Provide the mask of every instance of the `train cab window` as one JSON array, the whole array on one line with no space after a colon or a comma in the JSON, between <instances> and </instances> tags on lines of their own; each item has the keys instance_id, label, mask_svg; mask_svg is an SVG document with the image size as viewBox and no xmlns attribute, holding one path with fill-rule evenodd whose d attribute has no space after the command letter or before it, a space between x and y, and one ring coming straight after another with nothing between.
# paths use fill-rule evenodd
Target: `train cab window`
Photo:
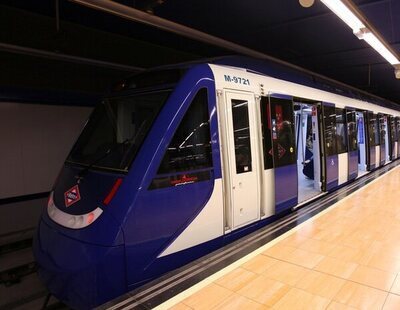
<instances>
[{"instance_id":1,"label":"train cab window","mask_svg":"<svg viewBox=\"0 0 400 310\"><path fill-rule=\"evenodd\" d=\"M336 116L336 133L335 138L336 140L337 154L339 154L347 152L347 136L346 123L346 119L345 110L340 108L335 108Z\"/></svg>"},{"instance_id":2,"label":"train cab window","mask_svg":"<svg viewBox=\"0 0 400 310\"><path fill-rule=\"evenodd\" d=\"M248 106L248 101L242 100L232 99L231 103L232 105L232 112L234 136L235 152L236 170L237 174L253 171L252 170L251 147L250 142L249 119Z\"/></svg>"},{"instance_id":3,"label":"train cab window","mask_svg":"<svg viewBox=\"0 0 400 310\"><path fill-rule=\"evenodd\" d=\"M207 90L204 88L197 93L183 119L175 133L168 147L158 170L158 174L167 174L185 171L190 171L212 167L212 161L211 144L207 95Z\"/></svg>"},{"instance_id":4,"label":"train cab window","mask_svg":"<svg viewBox=\"0 0 400 310\"><path fill-rule=\"evenodd\" d=\"M289 165L296 162L295 139L295 134L293 118L294 118L293 105L292 99L287 99L271 97L270 98L272 137L274 160L274 164L275 168Z\"/></svg>"},{"instance_id":5,"label":"train cab window","mask_svg":"<svg viewBox=\"0 0 400 310\"><path fill-rule=\"evenodd\" d=\"M271 127L271 122L270 113L269 102L267 97L262 97L260 103L261 118L262 130L263 147L264 163L264 169L269 169L273 168L272 144Z\"/></svg>"},{"instance_id":6,"label":"train cab window","mask_svg":"<svg viewBox=\"0 0 400 310\"><path fill-rule=\"evenodd\" d=\"M324 105L323 107L324 123L324 128L325 140L326 150L327 156L329 156L337 154L336 139L336 112L335 107L331 106Z\"/></svg>"},{"instance_id":7,"label":"train cab window","mask_svg":"<svg viewBox=\"0 0 400 310\"><path fill-rule=\"evenodd\" d=\"M347 130L348 138L348 148L349 152L356 151L358 150L357 140L357 136L356 115L355 111L349 111L349 109L346 113Z\"/></svg>"},{"instance_id":8,"label":"train cab window","mask_svg":"<svg viewBox=\"0 0 400 310\"><path fill-rule=\"evenodd\" d=\"M95 108L90 118L68 157L67 162L88 166L92 168L97 168L110 170L127 171L130 164L134 159L159 112L167 100L171 92L170 90L163 90L126 96L114 97L105 100Z\"/></svg>"}]
</instances>

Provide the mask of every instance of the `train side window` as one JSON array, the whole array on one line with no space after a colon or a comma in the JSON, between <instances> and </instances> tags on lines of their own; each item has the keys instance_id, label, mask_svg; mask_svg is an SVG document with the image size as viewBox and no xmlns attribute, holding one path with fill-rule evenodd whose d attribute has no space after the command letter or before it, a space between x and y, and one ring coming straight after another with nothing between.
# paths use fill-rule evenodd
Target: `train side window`
<instances>
[{"instance_id":1,"label":"train side window","mask_svg":"<svg viewBox=\"0 0 400 310\"><path fill-rule=\"evenodd\" d=\"M349 152L356 151L358 150L357 141L357 135L356 116L355 111L348 111L346 112L346 116L348 135L348 146Z\"/></svg>"},{"instance_id":2,"label":"train side window","mask_svg":"<svg viewBox=\"0 0 400 310\"><path fill-rule=\"evenodd\" d=\"M235 152L236 170L237 174L244 173L252 171L252 159L251 154L250 135L249 124L248 101L243 100L233 99L231 100L232 107L232 117L233 123Z\"/></svg>"},{"instance_id":3,"label":"train side window","mask_svg":"<svg viewBox=\"0 0 400 310\"><path fill-rule=\"evenodd\" d=\"M325 136L326 150L327 156L329 156L337 154L336 141L336 114L335 107L331 106L328 106L324 105L323 107L324 123L325 127L324 130Z\"/></svg>"},{"instance_id":4,"label":"train side window","mask_svg":"<svg viewBox=\"0 0 400 310\"><path fill-rule=\"evenodd\" d=\"M158 170L158 174L164 174L195 170L212 167L212 157L208 107L207 90L204 88L197 93L183 119L175 133L168 147Z\"/></svg>"},{"instance_id":5,"label":"train side window","mask_svg":"<svg viewBox=\"0 0 400 310\"><path fill-rule=\"evenodd\" d=\"M262 132L263 146L264 170L273 168L272 143L271 122L270 113L269 102L267 97L261 97L260 104L261 118Z\"/></svg>"},{"instance_id":6,"label":"train side window","mask_svg":"<svg viewBox=\"0 0 400 310\"><path fill-rule=\"evenodd\" d=\"M296 162L295 141L295 134L293 118L294 118L292 98L288 99L270 97L271 118L272 136L274 160L274 165L276 168L292 164Z\"/></svg>"},{"instance_id":7,"label":"train side window","mask_svg":"<svg viewBox=\"0 0 400 310\"><path fill-rule=\"evenodd\" d=\"M345 110L340 108L335 108L336 116L336 140L337 154L339 154L347 152L347 136L346 123Z\"/></svg>"}]
</instances>

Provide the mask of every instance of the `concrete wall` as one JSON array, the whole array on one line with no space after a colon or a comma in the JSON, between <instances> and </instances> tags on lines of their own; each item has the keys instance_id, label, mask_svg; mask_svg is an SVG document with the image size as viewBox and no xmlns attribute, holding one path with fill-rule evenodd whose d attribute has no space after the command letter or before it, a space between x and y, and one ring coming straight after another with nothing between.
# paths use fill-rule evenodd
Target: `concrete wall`
<instances>
[{"instance_id":1,"label":"concrete wall","mask_svg":"<svg viewBox=\"0 0 400 310\"><path fill-rule=\"evenodd\" d=\"M2 102L0 108L0 199L32 194L49 191L65 159L86 121L92 109L88 107L78 107L34 104L6 103Z\"/></svg>"}]
</instances>

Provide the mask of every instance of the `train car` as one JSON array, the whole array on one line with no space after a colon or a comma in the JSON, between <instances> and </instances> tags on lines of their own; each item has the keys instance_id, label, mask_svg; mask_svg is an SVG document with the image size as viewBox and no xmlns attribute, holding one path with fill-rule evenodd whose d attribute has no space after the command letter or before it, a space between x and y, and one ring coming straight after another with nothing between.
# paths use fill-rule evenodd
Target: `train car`
<instances>
[{"instance_id":1,"label":"train car","mask_svg":"<svg viewBox=\"0 0 400 310\"><path fill-rule=\"evenodd\" d=\"M92 308L223 246L269 223L278 217L399 157L400 112L385 106L387 102L274 63L238 57L229 57L201 63L180 65L145 72L127 79L95 108L61 170L42 215L34 243L34 251L40 277L53 295L75 309Z\"/></svg>"}]
</instances>

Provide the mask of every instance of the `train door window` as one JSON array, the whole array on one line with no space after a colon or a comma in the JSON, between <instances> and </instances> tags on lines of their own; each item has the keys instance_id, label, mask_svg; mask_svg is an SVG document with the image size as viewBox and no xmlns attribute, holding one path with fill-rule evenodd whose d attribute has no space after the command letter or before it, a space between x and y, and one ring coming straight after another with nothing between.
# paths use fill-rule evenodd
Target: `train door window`
<instances>
[{"instance_id":1,"label":"train door window","mask_svg":"<svg viewBox=\"0 0 400 310\"><path fill-rule=\"evenodd\" d=\"M270 111L269 102L267 97L262 97L260 101L261 121L262 129L263 149L264 165L264 169L269 169L273 168L272 139Z\"/></svg>"},{"instance_id":2,"label":"train door window","mask_svg":"<svg viewBox=\"0 0 400 310\"><path fill-rule=\"evenodd\" d=\"M356 115L355 111L347 111L346 116L347 128L348 144L348 148L349 152L356 151L357 151L358 147L357 140L357 132L356 119Z\"/></svg>"},{"instance_id":3,"label":"train door window","mask_svg":"<svg viewBox=\"0 0 400 310\"><path fill-rule=\"evenodd\" d=\"M167 174L197 170L212 167L212 154L211 150L209 120L207 94L207 90L204 88L197 93L183 119L175 133L168 147L158 170L158 174Z\"/></svg>"},{"instance_id":4,"label":"train door window","mask_svg":"<svg viewBox=\"0 0 400 310\"><path fill-rule=\"evenodd\" d=\"M339 154L347 152L347 138L346 121L345 110L340 108L335 108L336 116L336 137L335 135L336 140L337 154Z\"/></svg>"},{"instance_id":5,"label":"train door window","mask_svg":"<svg viewBox=\"0 0 400 310\"><path fill-rule=\"evenodd\" d=\"M235 158L236 166L236 170L237 174L248 172L252 171L252 161L250 139L249 120L248 101L235 99L231 99L232 109L233 131L234 136Z\"/></svg>"},{"instance_id":6,"label":"train door window","mask_svg":"<svg viewBox=\"0 0 400 310\"><path fill-rule=\"evenodd\" d=\"M274 163L275 167L280 167L296 163L295 140L295 134L293 121L293 105L291 99L286 99L270 97L271 117L272 135L274 159Z\"/></svg>"},{"instance_id":7,"label":"train door window","mask_svg":"<svg viewBox=\"0 0 400 310\"><path fill-rule=\"evenodd\" d=\"M324 105L323 108L324 119L325 129L324 127L325 133L325 138L326 152L327 156L329 156L337 154L336 139L336 114L335 107L331 106L328 106Z\"/></svg>"}]
</instances>

